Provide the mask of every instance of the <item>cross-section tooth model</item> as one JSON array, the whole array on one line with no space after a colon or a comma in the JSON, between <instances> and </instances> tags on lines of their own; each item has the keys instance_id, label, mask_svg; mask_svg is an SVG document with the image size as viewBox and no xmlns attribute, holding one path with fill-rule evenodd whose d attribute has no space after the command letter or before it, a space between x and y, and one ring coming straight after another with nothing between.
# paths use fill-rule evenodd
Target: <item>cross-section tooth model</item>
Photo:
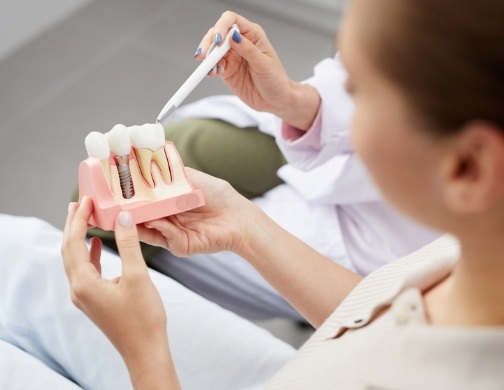
<instances>
[{"instance_id":1,"label":"cross-section tooth model","mask_svg":"<svg viewBox=\"0 0 504 390\"><path fill-rule=\"evenodd\" d=\"M151 187L154 186L152 174L152 163L154 162L160 170L163 178L166 183L171 183L171 176L169 167L164 148L165 142L165 136L163 126L159 124L146 124L142 126L133 126L128 128L135 154L140 167L141 173L143 177Z\"/></svg>"},{"instance_id":2,"label":"cross-section tooth model","mask_svg":"<svg viewBox=\"0 0 504 390\"><path fill-rule=\"evenodd\" d=\"M93 199L94 207L93 214L89 222L90 226L96 226L106 230L112 230L118 213L123 210L130 211L136 224L178 213L204 205L204 200L200 190L195 190L187 179L182 161L173 143L165 140L163 127L159 124L147 124L140 126L131 126L117 125L107 133L92 132L84 139L89 158L81 162L79 168L79 200L85 195Z\"/></svg>"}]
</instances>

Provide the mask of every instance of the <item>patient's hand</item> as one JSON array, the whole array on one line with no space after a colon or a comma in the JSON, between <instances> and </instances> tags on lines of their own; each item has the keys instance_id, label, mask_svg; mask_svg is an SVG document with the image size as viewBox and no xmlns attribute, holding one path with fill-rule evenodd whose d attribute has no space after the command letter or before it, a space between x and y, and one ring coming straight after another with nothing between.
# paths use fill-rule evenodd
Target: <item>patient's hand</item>
<instances>
[{"instance_id":1,"label":"patient's hand","mask_svg":"<svg viewBox=\"0 0 504 390\"><path fill-rule=\"evenodd\" d=\"M147 267L141 253L137 231L128 212L122 212L116 222L115 233L118 248L122 263L122 276L111 280L102 279L100 262L101 252L101 241L93 237L89 251L85 239L89 220L93 207L91 199L83 198L80 204L71 203L64 231L64 238L62 252L65 268L69 281L73 303L89 317L106 335L122 356L128 367L135 388L148 386L146 381L160 382L168 379L162 377L170 370L171 380L176 379L168 347L166 328L167 321L165 311L159 294L149 276ZM142 375L141 371L146 370L152 375Z\"/></svg>"},{"instance_id":2,"label":"patient's hand","mask_svg":"<svg viewBox=\"0 0 504 390\"><path fill-rule=\"evenodd\" d=\"M220 251L239 251L244 244L248 227L253 226L254 212L258 207L235 191L230 184L220 179L190 168L186 168L187 177L194 187L201 190L205 199L206 205L189 211L145 223L138 226L139 235L141 240L149 244L166 248L176 255L183 257L198 253L212 253Z\"/></svg>"}]
</instances>

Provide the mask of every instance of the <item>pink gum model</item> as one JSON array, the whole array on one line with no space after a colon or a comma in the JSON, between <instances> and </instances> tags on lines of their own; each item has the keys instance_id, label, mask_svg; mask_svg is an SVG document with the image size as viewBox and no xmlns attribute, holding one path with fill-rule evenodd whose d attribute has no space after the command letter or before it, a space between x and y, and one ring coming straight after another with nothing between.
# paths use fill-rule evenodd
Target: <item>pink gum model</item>
<instances>
[{"instance_id":1,"label":"pink gum model","mask_svg":"<svg viewBox=\"0 0 504 390\"><path fill-rule=\"evenodd\" d=\"M201 191L194 189L187 179L181 158L172 142L166 141L164 149L170 169L171 176L168 181L162 174L156 163L151 163L151 172L155 184L152 188L145 180L142 175L133 148L129 155L129 162L135 194L131 199L125 199L122 194L117 169L112 154L108 160L101 161L97 158L89 158L81 162L79 168L79 201L84 195L93 199L94 209L88 225L98 227L104 230L113 230L116 218L120 211L126 210L131 213L135 224L168 216L199 207L205 204Z\"/></svg>"}]
</instances>

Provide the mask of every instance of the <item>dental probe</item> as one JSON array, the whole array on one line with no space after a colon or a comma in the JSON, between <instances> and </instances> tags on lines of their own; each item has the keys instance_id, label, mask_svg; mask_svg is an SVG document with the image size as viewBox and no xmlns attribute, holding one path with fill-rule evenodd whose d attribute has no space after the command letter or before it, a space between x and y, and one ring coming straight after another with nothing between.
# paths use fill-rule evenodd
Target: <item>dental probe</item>
<instances>
[{"instance_id":1,"label":"dental probe","mask_svg":"<svg viewBox=\"0 0 504 390\"><path fill-rule=\"evenodd\" d=\"M202 62L183 84L166 104L161 111L157 118L156 122L162 122L166 117L170 113L182 103L182 102L208 74L229 50L230 48L230 43L229 41L234 31L240 31L237 25L233 24L221 45L217 47L213 42L208 50L206 57Z\"/></svg>"}]
</instances>

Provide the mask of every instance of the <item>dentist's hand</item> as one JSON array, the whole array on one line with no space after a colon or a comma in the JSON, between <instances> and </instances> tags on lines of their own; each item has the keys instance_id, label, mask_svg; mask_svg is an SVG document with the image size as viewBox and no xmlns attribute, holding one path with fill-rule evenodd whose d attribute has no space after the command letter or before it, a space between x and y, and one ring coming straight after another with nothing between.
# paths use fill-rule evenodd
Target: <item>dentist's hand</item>
<instances>
[{"instance_id":1,"label":"dentist's hand","mask_svg":"<svg viewBox=\"0 0 504 390\"><path fill-rule=\"evenodd\" d=\"M163 247L178 256L184 257L196 253L213 253L221 251L230 251L239 252L246 243L250 227L254 225L258 207L235 191L230 184L222 180L196 170L186 167L186 173L193 186L202 191L206 204L201 207L178 214L148 222L138 225L140 240L152 245Z\"/></svg>"},{"instance_id":2,"label":"dentist's hand","mask_svg":"<svg viewBox=\"0 0 504 390\"><path fill-rule=\"evenodd\" d=\"M145 388L151 384L154 389L158 385L172 383L177 388L177 379L168 346L167 319L160 295L150 279L147 267L141 253L137 231L128 212L121 212L115 227L115 235L122 264L122 275L112 280L102 279L100 262L102 243L98 238L92 238L89 250L85 240L89 220L93 207L91 199L85 197L80 204L71 202L63 236L62 253L66 272L69 282L73 303L97 325L120 353L128 367L133 385L137 388Z\"/></svg>"},{"instance_id":3,"label":"dentist's hand","mask_svg":"<svg viewBox=\"0 0 504 390\"><path fill-rule=\"evenodd\" d=\"M203 60L208 49L217 36L224 40L228 31L233 24L237 24L240 30L240 34L235 32L230 40L231 48L218 64L218 73L230 90L254 110L271 112L297 128L305 130L310 127L318 111L320 104L320 98L316 90L311 86L292 81L287 74L276 53L264 31L260 26L233 12L227 11L207 33L200 43L201 54L196 54L196 59ZM216 75L214 70L210 75Z\"/></svg>"}]
</instances>

